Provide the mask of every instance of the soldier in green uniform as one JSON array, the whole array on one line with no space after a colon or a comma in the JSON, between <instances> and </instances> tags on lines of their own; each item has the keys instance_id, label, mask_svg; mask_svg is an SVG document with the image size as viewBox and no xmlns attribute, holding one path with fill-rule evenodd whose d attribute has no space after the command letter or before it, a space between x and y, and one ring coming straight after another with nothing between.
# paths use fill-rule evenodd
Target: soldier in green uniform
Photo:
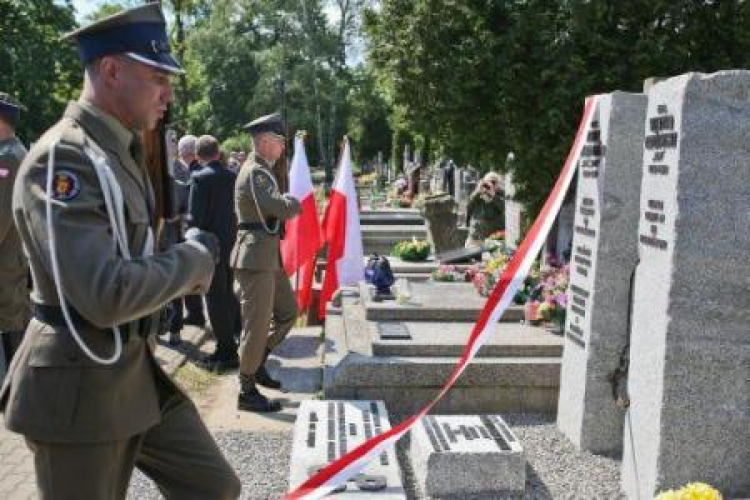
<instances>
[{"instance_id":1,"label":"soldier in green uniform","mask_svg":"<svg viewBox=\"0 0 750 500\"><path fill-rule=\"evenodd\" d=\"M240 482L223 456L189 398L163 373L150 347L158 327L159 312L168 301L189 293L207 292L219 249L215 236L197 229L186 235L186 241L153 255L154 195L143 160L139 131L153 129L174 97L169 75L182 70L170 54L164 16L157 4L149 4L113 15L67 36L76 43L86 68L83 92L78 102L70 103L62 119L42 136L23 161L14 189L13 212L33 276L32 318L0 393L0 404L8 429L23 434L34 455L38 488L41 499L124 499L134 466L154 480L166 498L195 499L235 499L240 493Z\"/></svg>"},{"instance_id":2,"label":"soldier in green uniform","mask_svg":"<svg viewBox=\"0 0 750 500\"><path fill-rule=\"evenodd\" d=\"M296 300L281 262L280 245L285 220L301 212L299 201L290 195L281 193L273 169L275 162L281 157L285 146L284 125L278 113L258 118L244 127L253 137L254 153L241 168L235 186L235 206L238 222L238 236L230 258L238 285L243 325L240 352L240 381L241 391L238 398L238 408L246 411L269 412L278 411L282 408L278 401L268 399L257 390L256 383L271 388L281 388L280 383L270 377L265 367L265 362L271 350L282 342L293 326L297 316Z\"/></svg>"},{"instance_id":3,"label":"soldier in green uniform","mask_svg":"<svg viewBox=\"0 0 750 500\"><path fill-rule=\"evenodd\" d=\"M23 106L6 93L0 92L0 352L0 382L3 377L10 361L19 344L30 317L29 293L27 284L28 278L28 265L23 254L21 243L12 218L12 194L14 182L21 162L26 154L26 149L14 133Z\"/></svg>"},{"instance_id":4,"label":"soldier in green uniform","mask_svg":"<svg viewBox=\"0 0 750 500\"><path fill-rule=\"evenodd\" d=\"M469 231L465 247L481 246L486 238L496 231L504 229L505 221L504 209L505 199L500 183L501 179L496 172L488 172L470 196L467 206L467 217L469 221Z\"/></svg>"}]
</instances>

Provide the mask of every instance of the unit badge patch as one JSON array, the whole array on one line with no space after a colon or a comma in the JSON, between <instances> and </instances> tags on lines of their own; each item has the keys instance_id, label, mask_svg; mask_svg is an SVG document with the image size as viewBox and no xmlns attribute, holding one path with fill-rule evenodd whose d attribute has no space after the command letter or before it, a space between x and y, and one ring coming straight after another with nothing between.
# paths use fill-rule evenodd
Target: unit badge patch
<instances>
[{"instance_id":1,"label":"unit badge patch","mask_svg":"<svg viewBox=\"0 0 750 500\"><path fill-rule=\"evenodd\" d=\"M53 199L61 201L69 201L76 198L80 191L80 182L77 176L71 172L66 170L58 170L54 176L52 189L53 191Z\"/></svg>"}]
</instances>

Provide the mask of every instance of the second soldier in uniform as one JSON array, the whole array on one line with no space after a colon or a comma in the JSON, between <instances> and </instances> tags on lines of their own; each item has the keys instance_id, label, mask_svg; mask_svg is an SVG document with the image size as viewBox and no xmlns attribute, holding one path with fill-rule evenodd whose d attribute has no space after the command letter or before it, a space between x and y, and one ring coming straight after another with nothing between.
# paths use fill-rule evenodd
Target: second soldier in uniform
<instances>
[{"instance_id":1,"label":"second soldier in uniform","mask_svg":"<svg viewBox=\"0 0 750 500\"><path fill-rule=\"evenodd\" d=\"M256 384L279 389L281 384L270 377L265 367L265 361L273 348L282 342L291 329L297 317L296 300L281 262L280 245L285 220L301 212L299 201L288 194L281 194L273 169L274 165L284 152L285 144L284 125L278 113L256 119L244 127L252 136L255 152L240 169L235 188L235 205L239 224L237 240L230 259L239 288L243 327L240 354L240 393L238 399L238 408L246 411L269 412L278 411L282 408L278 401L268 399L258 391Z\"/></svg>"}]
</instances>

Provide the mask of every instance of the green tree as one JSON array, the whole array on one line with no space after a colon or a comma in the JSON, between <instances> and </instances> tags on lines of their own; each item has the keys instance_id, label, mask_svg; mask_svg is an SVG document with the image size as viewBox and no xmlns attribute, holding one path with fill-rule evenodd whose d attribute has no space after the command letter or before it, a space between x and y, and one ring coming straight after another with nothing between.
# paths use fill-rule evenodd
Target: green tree
<instances>
[{"instance_id":1,"label":"green tree","mask_svg":"<svg viewBox=\"0 0 750 500\"><path fill-rule=\"evenodd\" d=\"M74 47L70 44L60 42L59 37L76 27L73 8L69 3L59 5L50 0L0 0L0 84L0 88L21 100L28 110L22 114L18 130L19 136L27 143L34 141L61 116L67 101L76 98L81 82L81 67Z\"/></svg>"}]
</instances>

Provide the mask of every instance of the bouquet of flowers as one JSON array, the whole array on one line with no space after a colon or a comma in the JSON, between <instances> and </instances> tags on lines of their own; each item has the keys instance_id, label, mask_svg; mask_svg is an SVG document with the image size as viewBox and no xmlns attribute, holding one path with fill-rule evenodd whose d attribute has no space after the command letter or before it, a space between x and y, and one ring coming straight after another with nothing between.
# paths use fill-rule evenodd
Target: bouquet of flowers
<instances>
[{"instance_id":1,"label":"bouquet of flowers","mask_svg":"<svg viewBox=\"0 0 750 500\"><path fill-rule=\"evenodd\" d=\"M456 266L448 265L440 265L436 270L432 271L431 276L432 281L447 282L451 282L462 281L464 277L463 273L461 273L457 270Z\"/></svg>"},{"instance_id":2,"label":"bouquet of flowers","mask_svg":"<svg viewBox=\"0 0 750 500\"><path fill-rule=\"evenodd\" d=\"M481 296L489 296L495 286L497 281L495 275L485 270L480 269L473 274L471 282L477 290Z\"/></svg>"},{"instance_id":3,"label":"bouquet of flowers","mask_svg":"<svg viewBox=\"0 0 750 500\"><path fill-rule=\"evenodd\" d=\"M397 243L394 248L393 254L405 261L422 261L426 260L430 253L431 247L428 241L424 240L418 240L413 237L411 241L408 240Z\"/></svg>"},{"instance_id":4,"label":"bouquet of flowers","mask_svg":"<svg viewBox=\"0 0 750 500\"><path fill-rule=\"evenodd\" d=\"M491 252L502 251L504 254L506 249L505 242L505 230L500 230L492 233L484 240L483 244L484 248Z\"/></svg>"},{"instance_id":5,"label":"bouquet of flowers","mask_svg":"<svg viewBox=\"0 0 750 500\"><path fill-rule=\"evenodd\" d=\"M722 496L720 492L705 483L695 482L696 483L691 483L678 490L670 490L660 493L654 500L722 500Z\"/></svg>"}]
</instances>

